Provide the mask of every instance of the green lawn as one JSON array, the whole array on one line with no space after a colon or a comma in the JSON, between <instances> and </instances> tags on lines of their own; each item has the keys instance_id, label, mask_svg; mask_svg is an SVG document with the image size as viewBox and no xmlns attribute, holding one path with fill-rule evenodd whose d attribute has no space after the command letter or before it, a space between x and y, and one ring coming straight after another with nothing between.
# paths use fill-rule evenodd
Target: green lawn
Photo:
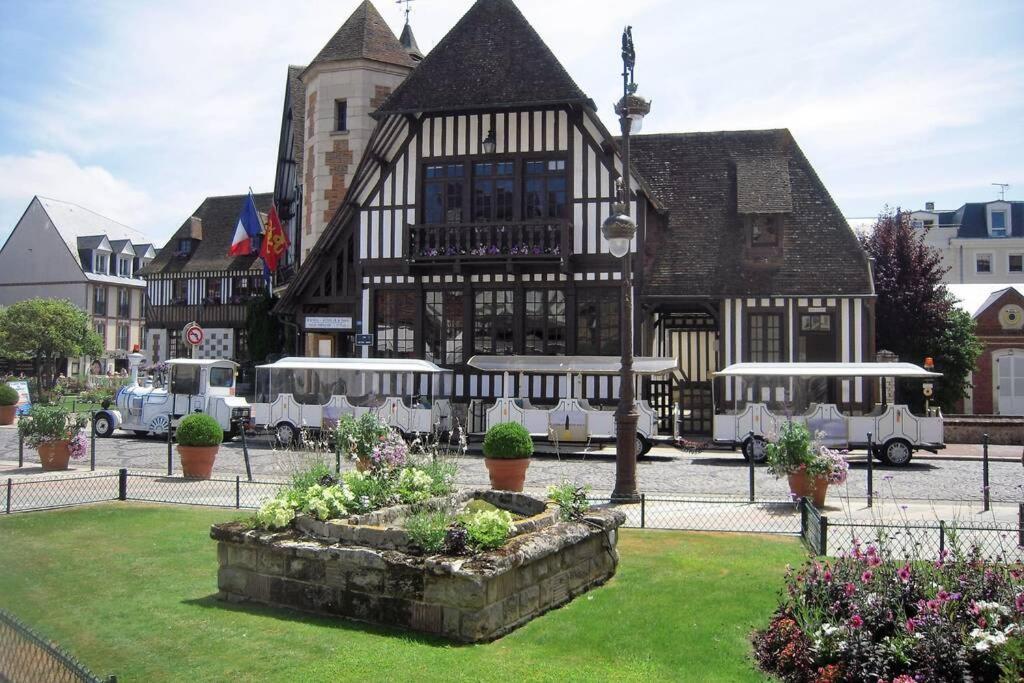
<instances>
[{"instance_id":1,"label":"green lawn","mask_svg":"<svg viewBox=\"0 0 1024 683\"><path fill-rule=\"evenodd\" d=\"M396 681L622 681L627 680L722 681L765 680L752 666L747 636L753 628L766 622L775 605L785 564L799 562L805 554L796 539L672 532L624 531L620 538L621 564L614 580L495 642L476 646L458 646L401 632L267 608L223 604L212 597L216 590L215 544L207 537L210 523L232 518L233 512L115 503L106 505L8 516L0 519L0 604L70 650L98 674L116 673L120 681L188 680L316 681L321 680Z\"/></svg>"}]
</instances>

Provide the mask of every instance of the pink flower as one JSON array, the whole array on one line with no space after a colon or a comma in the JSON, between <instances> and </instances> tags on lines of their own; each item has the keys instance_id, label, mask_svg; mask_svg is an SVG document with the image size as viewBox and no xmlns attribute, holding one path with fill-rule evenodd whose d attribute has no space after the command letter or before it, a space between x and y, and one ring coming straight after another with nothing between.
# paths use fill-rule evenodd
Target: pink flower
<instances>
[{"instance_id":1,"label":"pink flower","mask_svg":"<svg viewBox=\"0 0 1024 683\"><path fill-rule=\"evenodd\" d=\"M851 597L855 594L856 588L855 584L851 582L846 583L844 588L846 597Z\"/></svg>"},{"instance_id":2,"label":"pink flower","mask_svg":"<svg viewBox=\"0 0 1024 683\"><path fill-rule=\"evenodd\" d=\"M823 577L823 578L826 583L831 582L833 576L830 570L825 570Z\"/></svg>"},{"instance_id":3,"label":"pink flower","mask_svg":"<svg viewBox=\"0 0 1024 683\"><path fill-rule=\"evenodd\" d=\"M861 577L862 583L866 583L871 581L873 577L873 573L871 570L867 570L862 573Z\"/></svg>"},{"instance_id":4,"label":"pink flower","mask_svg":"<svg viewBox=\"0 0 1024 683\"><path fill-rule=\"evenodd\" d=\"M850 624L854 629L858 629L862 627L864 623L862 617L858 614L854 614L850 620Z\"/></svg>"},{"instance_id":5,"label":"pink flower","mask_svg":"<svg viewBox=\"0 0 1024 683\"><path fill-rule=\"evenodd\" d=\"M911 571L909 565L905 565L897 571L897 575L900 580L904 583L909 583L911 576Z\"/></svg>"},{"instance_id":6,"label":"pink flower","mask_svg":"<svg viewBox=\"0 0 1024 683\"><path fill-rule=\"evenodd\" d=\"M937 595L937 599L942 602L947 602L950 598L950 594L944 589L939 591Z\"/></svg>"},{"instance_id":7,"label":"pink flower","mask_svg":"<svg viewBox=\"0 0 1024 683\"><path fill-rule=\"evenodd\" d=\"M984 616L982 616L978 618L977 623L979 627L979 628L984 629L987 627L987 621Z\"/></svg>"},{"instance_id":8,"label":"pink flower","mask_svg":"<svg viewBox=\"0 0 1024 683\"><path fill-rule=\"evenodd\" d=\"M1015 601L1015 607L1018 612L1024 613L1024 591L1016 596Z\"/></svg>"},{"instance_id":9,"label":"pink flower","mask_svg":"<svg viewBox=\"0 0 1024 683\"><path fill-rule=\"evenodd\" d=\"M916 625L914 619L908 619L905 624L907 632L911 634L915 632Z\"/></svg>"},{"instance_id":10,"label":"pink flower","mask_svg":"<svg viewBox=\"0 0 1024 683\"><path fill-rule=\"evenodd\" d=\"M916 683L915 679L909 675L904 674L899 676L898 676L892 680L892 683Z\"/></svg>"},{"instance_id":11,"label":"pink flower","mask_svg":"<svg viewBox=\"0 0 1024 683\"><path fill-rule=\"evenodd\" d=\"M938 612L941 606L941 601L933 599L927 601L927 607L930 611L934 612Z\"/></svg>"},{"instance_id":12,"label":"pink flower","mask_svg":"<svg viewBox=\"0 0 1024 683\"><path fill-rule=\"evenodd\" d=\"M873 567L881 565L882 561L880 557L876 555L868 555L867 562L868 566Z\"/></svg>"}]
</instances>

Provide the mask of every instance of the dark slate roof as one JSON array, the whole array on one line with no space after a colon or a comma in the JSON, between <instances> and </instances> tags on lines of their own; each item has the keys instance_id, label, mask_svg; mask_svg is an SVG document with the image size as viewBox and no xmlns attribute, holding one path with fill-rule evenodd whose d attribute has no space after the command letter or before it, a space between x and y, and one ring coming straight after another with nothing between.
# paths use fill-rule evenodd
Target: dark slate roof
<instances>
[{"instance_id":1,"label":"dark slate roof","mask_svg":"<svg viewBox=\"0 0 1024 683\"><path fill-rule=\"evenodd\" d=\"M413 66L414 62L370 0L364 0L315 57L309 66L325 62L358 59L366 59L404 66Z\"/></svg>"},{"instance_id":2,"label":"dark slate roof","mask_svg":"<svg viewBox=\"0 0 1024 683\"><path fill-rule=\"evenodd\" d=\"M788 159L780 156L749 157L737 157L735 161L737 178L737 211L744 214L788 212L792 211L792 202Z\"/></svg>"},{"instance_id":3,"label":"dark slate roof","mask_svg":"<svg viewBox=\"0 0 1024 683\"><path fill-rule=\"evenodd\" d=\"M443 111L573 102L595 107L511 0L478 0L472 7L381 106L377 114Z\"/></svg>"},{"instance_id":4,"label":"dark slate roof","mask_svg":"<svg viewBox=\"0 0 1024 683\"><path fill-rule=\"evenodd\" d=\"M303 168L304 144L304 137L306 128L305 115L305 87L300 77L306 67L291 65L288 68L288 89L292 111L292 118L294 130L294 141L293 152L299 177Z\"/></svg>"},{"instance_id":5,"label":"dark slate roof","mask_svg":"<svg viewBox=\"0 0 1024 683\"><path fill-rule=\"evenodd\" d=\"M175 233L153 261L141 271L141 275L219 270L241 270L258 269L262 267L257 255L233 257L228 255L237 222L247 194L207 197ZM194 234L197 224L201 226L201 239L195 245L189 259L179 259L174 256L178 239L189 237ZM264 214L269 211L273 198L273 193L254 194L257 209Z\"/></svg>"},{"instance_id":6,"label":"dark slate roof","mask_svg":"<svg viewBox=\"0 0 1024 683\"><path fill-rule=\"evenodd\" d=\"M1000 202L986 202L984 203L967 203L954 212L948 223L944 220L940 220L941 225L950 224L959 225L957 236L961 238L989 238L988 228L987 205ZM1013 237L1024 237L1024 202L1020 201L1007 202L1010 206L1010 220Z\"/></svg>"},{"instance_id":7,"label":"dark slate roof","mask_svg":"<svg viewBox=\"0 0 1024 683\"><path fill-rule=\"evenodd\" d=\"M419 48L416 40L410 25L406 23L399 39L400 43L413 60L418 61L422 59L423 55Z\"/></svg>"},{"instance_id":8,"label":"dark slate roof","mask_svg":"<svg viewBox=\"0 0 1024 683\"><path fill-rule=\"evenodd\" d=\"M644 254L645 281L642 294L646 296L687 296L709 298L727 296L872 294L867 258L850 227L788 130L769 130L634 136L632 143L633 163L668 210L662 227L656 219L649 224ZM786 161L791 210L785 213L782 256L769 262L748 256L743 217L738 211L737 170L753 159ZM777 209L771 197L763 199Z\"/></svg>"}]
</instances>

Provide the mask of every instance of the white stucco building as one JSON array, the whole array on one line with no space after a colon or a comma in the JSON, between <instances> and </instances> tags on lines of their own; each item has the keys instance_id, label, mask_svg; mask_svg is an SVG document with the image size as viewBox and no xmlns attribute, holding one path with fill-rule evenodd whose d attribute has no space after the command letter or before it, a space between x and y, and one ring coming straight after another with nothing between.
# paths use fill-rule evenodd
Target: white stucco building
<instances>
[{"instance_id":1,"label":"white stucco building","mask_svg":"<svg viewBox=\"0 0 1024 683\"><path fill-rule=\"evenodd\" d=\"M31 202L0 251L0 304L5 306L36 297L68 299L91 315L95 331L103 338L105 354L99 359L69 359L63 371L71 375L127 368L127 354L143 340L145 283L137 273L156 256L151 240L138 231L73 203L36 196Z\"/></svg>"},{"instance_id":2,"label":"white stucco building","mask_svg":"<svg viewBox=\"0 0 1024 683\"><path fill-rule=\"evenodd\" d=\"M999 200L983 203L968 203L955 210L936 210L930 202L925 209L909 212L913 226L927 231L926 241L941 252L944 264L948 269L943 281L952 284L979 284L1024 283L1024 202Z\"/></svg>"}]
</instances>

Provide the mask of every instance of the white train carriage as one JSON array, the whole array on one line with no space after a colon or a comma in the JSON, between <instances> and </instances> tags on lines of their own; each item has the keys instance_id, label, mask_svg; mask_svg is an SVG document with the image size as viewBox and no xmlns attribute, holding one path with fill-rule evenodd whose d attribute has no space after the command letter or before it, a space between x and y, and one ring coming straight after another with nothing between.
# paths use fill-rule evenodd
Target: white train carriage
<instances>
[{"instance_id":1,"label":"white train carriage","mask_svg":"<svg viewBox=\"0 0 1024 683\"><path fill-rule=\"evenodd\" d=\"M131 375L129 383L118 391L114 401L114 407L98 411L93 422L93 429L98 437L110 437L116 429L129 430L140 436L148 434L166 434L169 425L176 425L181 417L197 412L205 413L216 419L228 439L237 434L240 422L248 420L250 411L246 399L234 395L238 364L227 359L174 359L167 361L169 376L166 388L155 388L149 382L145 387L137 384L139 365L144 358L140 353L130 355Z\"/></svg>"},{"instance_id":2,"label":"white train carriage","mask_svg":"<svg viewBox=\"0 0 1024 683\"><path fill-rule=\"evenodd\" d=\"M448 399L435 397L441 393L440 373L450 372L427 361L410 359L321 358L288 357L271 364L256 367L256 398L252 406L252 423L258 427L273 430L281 442L288 444L295 442L301 429L329 430L334 428L342 415L359 417L368 412L374 412L390 425L406 435L451 430L451 405Z\"/></svg>"},{"instance_id":3,"label":"white train carriage","mask_svg":"<svg viewBox=\"0 0 1024 683\"><path fill-rule=\"evenodd\" d=\"M732 409L715 410L712 440L719 446L742 446L744 456L757 462L764 461L765 436L776 433L787 420L805 424L813 434L821 434L823 444L837 448L867 448L870 432L875 458L898 467L909 463L915 450L936 451L945 447L942 415L924 417L913 415L906 405L879 404L867 415L844 415L834 403L810 403L804 413L796 414L792 396L798 391L798 383L811 379L832 378L847 380L858 378L910 378L928 381L942 375L909 363L740 363L728 366L714 375L735 382ZM786 401L772 401L774 391L787 397ZM775 410L768 406L774 402Z\"/></svg>"},{"instance_id":4,"label":"white train carriage","mask_svg":"<svg viewBox=\"0 0 1024 683\"><path fill-rule=\"evenodd\" d=\"M480 436L496 423L517 422L523 425L535 440L561 444L600 444L614 442L616 438L614 406L593 407L583 395L584 376L617 376L621 369L621 358L605 356L478 356L471 357L467 365L484 372L502 374L502 396L490 406L479 400L471 401L469 411L471 418L482 413L484 420L477 421L475 436ZM527 396L511 397L511 375L519 375L521 392L526 386L525 375L549 375L564 375L567 396L558 399L555 405L545 406L533 405ZM658 431L658 416L646 400L636 400L639 415L636 453L640 456L646 454L660 437ZM639 357L634 360L634 369L637 379L679 373L676 360L672 358Z\"/></svg>"}]
</instances>

